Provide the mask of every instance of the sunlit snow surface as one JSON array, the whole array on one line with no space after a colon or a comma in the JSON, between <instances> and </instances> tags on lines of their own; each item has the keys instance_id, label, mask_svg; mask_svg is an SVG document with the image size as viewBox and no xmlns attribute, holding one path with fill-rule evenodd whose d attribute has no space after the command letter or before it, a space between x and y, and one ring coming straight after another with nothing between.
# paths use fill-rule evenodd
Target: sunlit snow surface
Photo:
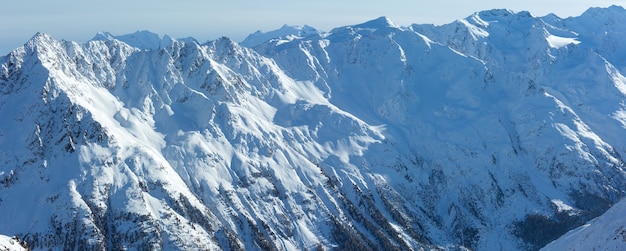
<instances>
[{"instance_id":1,"label":"sunlit snow surface","mask_svg":"<svg viewBox=\"0 0 626 251\"><path fill-rule=\"evenodd\" d=\"M0 236L0 250L5 251L21 251L26 250L20 243L19 241L12 237L1 235Z\"/></svg>"},{"instance_id":2,"label":"sunlit snow surface","mask_svg":"<svg viewBox=\"0 0 626 251\"><path fill-rule=\"evenodd\" d=\"M586 224L580 227L570 231L558 239L541 249L543 251L555 251L566 250L575 251L594 250L617 251L623 250L626 246L626 200L622 200L602 215Z\"/></svg>"},{"instance_id":3,"label":"sunlit snow surface","mask_svg":"<svg viewBox=\"0 0 626 251\"><path fill-rule=\"evenodd\" d=\"M618 7L589 10L579 17L562 19L556 16L536 17L527 12L491 9L443 26L424 25L398 26L385 17L321 32L309 27L284 27L274 32L257 32L248 38L250 49L225 38L201 44L193 39L172 39L145 31L119 36L99 32L92 41L82 44L38 34L0 61L0 215L7 216L0 223L0 232L26 238L32 249L122 250L126 249L245 250L358 249L434 249L521 250L536 249L602 213L626 194L626 174L622 158L626 152L625 50L619 45L625 33L626 11Z\"/></svg>"},{"instance_id":4,"label":"sunlit snow surface","mask_svg":"<svg viewBox=\"0 0 626 251\"><path fill-rule=\"evenodd\" d=\"M551 48L560 48L566 46L570 44L578 44L581 42L573 38L560 37L553 35L548 35L546 38Z\"/></svg>"}]
</instances>

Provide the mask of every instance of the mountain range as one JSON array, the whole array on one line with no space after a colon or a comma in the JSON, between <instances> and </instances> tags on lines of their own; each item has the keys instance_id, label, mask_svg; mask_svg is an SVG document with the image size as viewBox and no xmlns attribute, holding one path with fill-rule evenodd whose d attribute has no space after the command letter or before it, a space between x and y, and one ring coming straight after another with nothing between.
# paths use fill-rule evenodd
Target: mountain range
<instances>
[{"instance_id":1,"label":"mountain range","mask_svg":"<svg viewBox=\"0 0 626 251\"><path fill-rule=\"evenodd\" d=\"M227 38L201 43L192 38L176 39L143 31L118 37L103 31L86 43L60 40L38 32L26 43L0 59L0 213L0 239L18 236L33 250L421 250L536 250L555 240L545 249L560 250L588 224L595 226L583 235L598 241L596 248L618 249L626 245L622 223L608 224L626 212L619 202L626 194L626 167L621 156L626 152L626 48L620 45L626 37L626 11L620 6L590 9L578 17L536 16L524 11L486 10L448 24L399 26L384 17L323 32L311 27L286 26L268 33L256 32L240 43ZM599 242L614 235L614 242Z\"/></svg>"}]
</instances>

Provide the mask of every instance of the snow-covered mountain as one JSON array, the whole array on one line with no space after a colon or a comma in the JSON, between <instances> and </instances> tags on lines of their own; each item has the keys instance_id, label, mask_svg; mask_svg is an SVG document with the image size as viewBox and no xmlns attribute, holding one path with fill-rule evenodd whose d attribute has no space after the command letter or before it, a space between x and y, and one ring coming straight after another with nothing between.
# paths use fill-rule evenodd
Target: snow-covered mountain
<instances>
[{"instance_id":1,"label":"snow-covered mountain","mask_svg":"<svg viewBox=\"0 0 626 251\"><path fill-rule=\"evenodd\" d=\"M297 33L286 28L249 37L249 48L224 38L202 44L192 39L173 39L144 31L118 37L103 32L87 43L66 42L41 33L0 60L0 213L0 234L15 235L27 241L32 249L149 249L256 250L350 249L419 250L424 249L535 250L600 214L624 197L626 190L626 168L621 155L626 153L626 81L620 43L626 11L620 7L589 10L579 17L563 19L555 16L535 17L529 13L504 10L483 11L444 26L416 25L401 28L385 17L324 32Z\"/></svg>"},{"instance_id":2,"label":"snow-covered mountain","mask_svg":"<svg viewBox=\"0 0 626 251\"><path fill-rule=\"evenodd\" d=\"M279 40L284 42L307 37L312 35L316 35L324 33L312 27L307 25L301 26L296 26L284 25L279 29L267 32L257 31L247 36L240 44L241 45L247 47L253 47L264 43L274 39Z\"/></svg>"}]
</instances>

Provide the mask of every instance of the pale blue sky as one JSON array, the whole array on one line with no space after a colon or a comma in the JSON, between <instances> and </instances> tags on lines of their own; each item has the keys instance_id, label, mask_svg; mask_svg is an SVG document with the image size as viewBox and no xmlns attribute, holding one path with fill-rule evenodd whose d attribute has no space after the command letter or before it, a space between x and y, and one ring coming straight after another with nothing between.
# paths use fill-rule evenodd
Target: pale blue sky
<instances>
[{"instance_id":1,"label":"pale blue sky","mask_svg":"<svg viewBox=\"0 0 626 251\"><path fill-rule=\"evenodd\" d=\"M202 42L224 36L240 41L247 35L258 30L268 31L278 28L284 24L297 25L307 24L325 31L335 27L359 23L382 16L387 16L399 25L409 25L415 23L427 23L442 24L466 17L477 11L498 8L504 8L516 11L527 10L536 16L543 16L549 13L554 13L562 17L577 16L590 7L606 7L612 4L626 6L626 0L597 0L593 1L575 0L517 0L513 1L493 0L439 0L435 1L393 0L380 1L368 0L319 0L315 1L289 0L246 1L242 0L217 1L185 0L174 1L170 0L116 0L100 1L78 0L0 0L0 55L4 55L24 43L37 32L47 33L56 38L84 42L90 39L99 31L108 31L115 35L127 34L140 30L149 30L161 35L167 34L173 37L194 37Z\"/></svg>"}]
</instances>

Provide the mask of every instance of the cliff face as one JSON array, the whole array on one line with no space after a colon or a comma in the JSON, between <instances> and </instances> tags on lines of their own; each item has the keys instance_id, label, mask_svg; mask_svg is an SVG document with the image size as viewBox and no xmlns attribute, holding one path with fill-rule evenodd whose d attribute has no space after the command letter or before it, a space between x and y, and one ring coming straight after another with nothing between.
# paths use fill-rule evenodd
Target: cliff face
<instances>
[{"instance_id":1,"label":"cliff face","mask_svg":"<svg viewBox=\"0 0 626 251\"><path fill-rule=\"evenodd\" d=\"M324 34L309 27L306 33L288 34L262 42L263 34L256 34L255 48L245 48L226 38L202 44L191 39L177 40L144 32L117 37L105 33L84 44L58 40L40 33L0 61L0 213L8 218L0 227L0 233L22 236L33 249L229 249L296 250L317 248L402 249L536 249L603 212L625 195L626 173L621 155L626 152L626 80L622 74L619 20L626 18L626 11L615 6L607 9L591 9L580 17L563 19L553 16L538 18L527 13L496 10L481 12L448 25L399 27L384 17L358 25L341 27Z\"/></svg>"}]
</instances>

